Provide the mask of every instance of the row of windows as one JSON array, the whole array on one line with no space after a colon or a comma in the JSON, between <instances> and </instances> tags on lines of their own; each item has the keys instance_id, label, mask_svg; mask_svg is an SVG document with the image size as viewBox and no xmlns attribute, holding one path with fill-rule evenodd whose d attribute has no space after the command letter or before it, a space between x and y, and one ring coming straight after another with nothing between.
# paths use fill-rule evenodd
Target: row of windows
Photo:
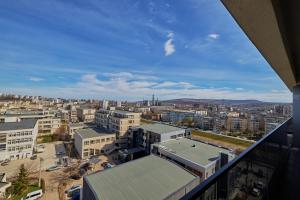
<instances>
[{"instance_id":1,"label":"row of windows","mask_svg":"<svg viewBox=\"0 0 300 200\"><path fill-rule=\"evenodd\" d=\"M27 149L31 149L31 145L26 145L22 146L10 147L8 147L8 151L21 151Z\"/></svg>"},{"instance_id":2,"label":"row of windows","mask_svg":"<svg viewBox=\"0 0 300 200\"><path fill-rule=\"evenodd\" d=\"M8 142L6 143L11 144L15 144L27 142L31 142L34 140L31 138L24 138L20 139L8 140Z\"/></svg>"},{"instance_id":3,"label":"row of windows","mask_svg":"<svg viewBox=\"0 0 300 200\"><path fill-rule=\"evenodd\" d=\"M106 142L114 141L116 139L113 137L109 138L103 138L100 140L101 139L86 141L84 141L84 145L97 144L101 142L101 143Z\"/></svg>"},{"instance_id":4,"label":"row of windows","mask_svg":"<svg viewBox=\"0 0 300 200\"><path fill-rule=\"evenodd\" d=\"M12 133L8 134L10 138L11 137L15 137L22 136L32 135L32 131L24 131L20 132Z\"/></svg>"}]
</instances>

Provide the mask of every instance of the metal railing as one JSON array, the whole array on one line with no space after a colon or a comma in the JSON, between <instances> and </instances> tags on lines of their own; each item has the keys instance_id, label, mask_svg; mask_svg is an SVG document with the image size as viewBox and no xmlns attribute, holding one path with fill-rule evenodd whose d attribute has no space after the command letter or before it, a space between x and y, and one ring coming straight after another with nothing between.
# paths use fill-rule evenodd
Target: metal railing
<instances>
[{"instance_id":1,"label":"metal railing","mask_svg":"<svg viewBox=\"0 0 300 200\"><path fill-rule=\"evenodd\" d=\"M197 186L181 199L183 200L194 199L245 199L251 196L251 199L274 199L274 198L278 191L281 176L280 175L287 162L290 146L287 135L289 127L292 121L290 118L274 130L252 145L233 160L220 169L213 175Z\"/></svg>"}]
</instances>

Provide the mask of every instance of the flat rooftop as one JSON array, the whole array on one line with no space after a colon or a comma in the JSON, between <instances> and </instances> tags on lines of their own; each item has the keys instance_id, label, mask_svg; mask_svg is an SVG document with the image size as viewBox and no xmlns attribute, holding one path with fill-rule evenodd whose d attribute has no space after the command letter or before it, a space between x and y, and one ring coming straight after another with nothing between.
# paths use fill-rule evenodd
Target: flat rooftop
<instances>
[{"instance_id":1,"label":"flat rooftop","mask_svg":"<svg viewBox=\"0 0 300 200\"><path fill-rule=\"evenodd\" d=\"M102 136L115 135L114 133L108 132L108 131L104 129L94 128L81 128L83 129L78 129L74 131L79 134L81 137L81 138L85 139L97 137Z\"/></svg>"},{"instance_id":2,"label":"flat rooftop","mask_svg":"<svg viewBox=\"0 0 300 200\"><path fill-rule=\"evenodd\" d=\"M226 149L208 144L185 138L177 138L179 139L174 139L159 143L160 144L154 144L154 146L157 146L162 149L177 156L178 156L202 166L206 166L219 157L219 153L221 152L226 153L230 153L230 151Z\"/></svg>"},{"instance_id":3,"label":"flat rooftop","mask_svg":"<svg viewBox=\"0 0 300 200\"><path fill-rule=\"evenodd\" d=\"M113 168L109 169L93 174L84 177L90 186L97 198L97 199L114 200L131 200L135 199L152 200L159 200L163 199L180 188L184 186L194 179L195 179L195 176L176 165L166 160L155 156L151 155L119 165Z\"/></svg>"},{"instance_id":4,"label":"flat rooftop","mask_svg":"<svg viewBox=\"0 0 300 200\"><path fill-rule=\"evenodd\" d=\"M25 129L30 129L34 128L35 124L37 123L37 119L23 119L19 122L8 122L0 123L0 131L18 130Z\"/></svg>"},{"instance_id":5,"label":"flat rooftop","mask_svg":"<svg viewBox=\"0 0 300 200\"><path fill-rule=\"evenodd\" d=\"M146 131L154 132L155 133L159 134L163 134L171 132L180 131L184 130L184 129L168 125L164 124L156 123L152 124L149 124L141 125L134 128L140 128L145 130Z\"/></svg>"}]
</instances>

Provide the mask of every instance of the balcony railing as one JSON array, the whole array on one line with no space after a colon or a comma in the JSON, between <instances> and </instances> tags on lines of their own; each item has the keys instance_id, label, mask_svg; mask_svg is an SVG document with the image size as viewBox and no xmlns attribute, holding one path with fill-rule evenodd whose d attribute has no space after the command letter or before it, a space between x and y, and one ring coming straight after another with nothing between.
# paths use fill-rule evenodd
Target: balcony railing
<instances>
[{"instance_id":1,"label":"balcony railing","mask_svg":"<svg viewBox=\"0 0 300 200\"><path fill-rule=\"evenodd\" d=\"M281 190L282 178L285 172L285 168L288 162L289 154L291 147L292 135L289 130L292 120L290 118L281 125L243 152L237 157L196 187L190 192L182 198L182 200L193 199L205 200L218 199L278 199Z\"/></svg>"}]
</instances>

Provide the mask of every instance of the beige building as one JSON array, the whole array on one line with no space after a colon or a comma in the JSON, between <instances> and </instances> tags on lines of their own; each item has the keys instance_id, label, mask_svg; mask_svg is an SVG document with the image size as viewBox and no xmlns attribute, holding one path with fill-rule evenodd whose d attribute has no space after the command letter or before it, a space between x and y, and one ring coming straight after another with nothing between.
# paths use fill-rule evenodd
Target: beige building
<instances>
[{"instance_id":1,"label":"beige building","mask_svg":"<svg viewBox=\"0 0 300 200\"><path fill-rule=\"evenodd\" d=\"M246 118L232 117L228 117L227 119L226 128L228 131L233 132L242 132L246 131L248 126L248 122Z\"/></svg>"},{"instance_id":2,"label":"beige building","mask_svg":"<svg viewBox=\"0 0 300 200\"><path fill-rule=\"evenodd\" d=\"M95 124L87 123L79 122L81 123L69 123L68 126L68 131L67 129L69 136L70 134L70 138L73 139L74 137L75 131L80 129L87 128L95 128L96 126Z\"/></svg>"},{"instance_id":3,"label":"beige building","mask_svg":"<svg viewBox=\"0 0 300 200\"><path fill-rule=\"evenodd\" d=\"M114 111L112 115L111 117L110 115L109 125L109 129L116 133L117 135L117 137L123 137L127 132L129 128L140 125L140 115L142 114L138 113L125 111Z\"/></svg>"},{"instance_id":4,"label":"beige building","mask_svg":"<svg viewBox=\"0 0 300 200\"><path fill-rule=\"evenodd\" d=\"M39 135L43 135L54 134L60 128L61 124L61 118L57 117L56 118L57 114L55 110L46 110L42 111L22 111L18 112L10 113L0 116L0 121L5 122L14 122L18 119L37 119L38 121L38 133Z\"/></svg>"},{"instance_id":5,"label":"beige building","mask_svg":"<svg viewBox=\"0 0 300 200\"><path fill-rule=\"evenodd\" d=\"M95 123L96 123L98 127L107 129L117 134L117 137L123 137L130 127L139 126L140 124L140 113L126 111L114 110L109 110L101 109L95 113Z\"/></svg>"},{"instance_id":6,"label":"beige building","mask_svg":"<svg viewBox=\"0 0 300 200\"><path fill-rule=\"evenodd\" d=\"M109 133L101 129L91 128L84 128L82 129L75 130L74 139L75 147L78 153L82 159L85 159L95 155L106 154L108 154L115 150L115 142L116 138L114 133Z\"/></svg>"},{"instance_id":7,"label":"beige building","mask_svg":"<svg viewBox=\"0 0 300 200\"><path fill-rule=\"evenodd\" d=\"M77 108L77 114L79 121L86 122L94 122L95 118L95 111L97 111L93 108Z\"/></svg>"}]
</instances>

